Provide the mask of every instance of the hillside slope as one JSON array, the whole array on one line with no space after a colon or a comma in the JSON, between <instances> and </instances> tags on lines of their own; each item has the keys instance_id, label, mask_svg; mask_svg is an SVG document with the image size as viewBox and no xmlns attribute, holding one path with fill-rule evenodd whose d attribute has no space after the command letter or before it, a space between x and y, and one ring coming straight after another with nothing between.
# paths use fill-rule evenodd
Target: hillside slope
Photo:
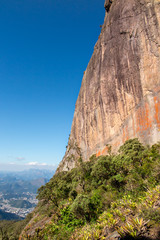
<instances>
[{"instance_id":1,"label":"hillside slope","mask_svg":"<svg viewBox=\"0 0 160 240\"><path fill-rule=\"evenodd\" d=\"M160 150L160 144L156 144L151 147L145 147L136 139L126 141L121 147L116 155L110 152L110 155L97 157L94 155L86 162L79 161L77 167L68 172L60 172L53 176L49 183L39 189L39 193L38 198L40 201L33 213L30 221L20 236L20 240L90 240L113 239L117 240L119 236L121 240L130 239L156 240L160 239ZM116 237L110 239L110 235Z\"/></svg>"}]
</instances>

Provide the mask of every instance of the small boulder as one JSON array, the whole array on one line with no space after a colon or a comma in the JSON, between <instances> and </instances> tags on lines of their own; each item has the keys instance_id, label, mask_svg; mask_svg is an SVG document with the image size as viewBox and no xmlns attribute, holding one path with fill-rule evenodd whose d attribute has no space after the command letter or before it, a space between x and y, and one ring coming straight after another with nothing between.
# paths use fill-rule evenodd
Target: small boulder
<instances>
[{"instance_id":1,"label":"small boulder","mask_svg":"<svg viewBox=\"0 0 160 240\"><path fill-rule=\"evenodd\" d=\"M105 240L119 240L120 238L120 236L117 231L114 231L114 232L110 234L110 235L105 238Z\"/></svg>"}]
</instances>

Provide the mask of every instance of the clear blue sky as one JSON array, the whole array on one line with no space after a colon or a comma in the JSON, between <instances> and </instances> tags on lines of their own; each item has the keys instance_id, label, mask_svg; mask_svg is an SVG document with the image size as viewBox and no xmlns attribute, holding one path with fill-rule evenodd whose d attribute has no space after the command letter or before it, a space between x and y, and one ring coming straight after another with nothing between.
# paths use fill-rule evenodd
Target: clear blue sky
<instances>
[{"instance_id":1,"label":"clear blue sky","mask_svg":"<svg viewBox=\"0 0 160 240\"><path fill-rule=\"evenodd\" d=\"M58 165L64 155L71 127L75 106L76 100L78 96L83 75L92 54L94 46L100 33L100 27L103 23L105 13L104 6L104 0L37 0L2 0L0 3L0 31L1 35L0 40L0 171L4 166L12 163L12 169L18 164L26 166L39 164Z\"/></svg>"}]
</instances>

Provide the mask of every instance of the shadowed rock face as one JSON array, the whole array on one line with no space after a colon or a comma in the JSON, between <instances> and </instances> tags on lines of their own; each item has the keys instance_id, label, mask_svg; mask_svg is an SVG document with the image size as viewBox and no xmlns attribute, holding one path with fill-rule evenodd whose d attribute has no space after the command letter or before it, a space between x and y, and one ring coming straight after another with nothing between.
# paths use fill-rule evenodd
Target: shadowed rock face
<instances>
[{"instance_id":1,"label":"shadowed rock face","mask_svg":"<svg viewBox=\"0 0 160 240\"><path fill-rule=\"evenodd\" d=\"M127 139L138 137L144 144L152 144L160 140L160 37L160 0L106 0L105 5L106 13L101 33L97 42L94 48L94 52L83 77L81 88L77 101L67 150L65 155L57 171L68 170L74 167L79 156L85 161L93 154L101 155L107 153L108 148L106 145L110 144L115 152Z\"/></svg>"},{"instance_id":2,"label":"shadowed rock face","mask_svg":"<svg viewBox=\"0 0 160 240\"><path fill-rule=\"evenodd\" d=\"M107 12L109 12L111 5L113 1L114 0L105 0L105 2L104 7Z\"/></svg>"}]
</instances>

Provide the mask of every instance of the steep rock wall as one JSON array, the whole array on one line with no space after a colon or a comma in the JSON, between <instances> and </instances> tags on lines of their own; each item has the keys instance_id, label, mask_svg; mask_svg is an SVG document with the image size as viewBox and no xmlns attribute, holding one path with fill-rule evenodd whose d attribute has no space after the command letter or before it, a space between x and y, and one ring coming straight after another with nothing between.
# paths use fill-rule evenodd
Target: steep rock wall
<instances>
[{"instance_id":1,"label":"steep rock wall","mask_svg":"<svg viewBox=\"0 0 160 240\"><path fill-rule=\"evenodd\" d=\"M128 139L138 137L144 144L152 144L160 140L160 37L160 0L106 0L105 5L106 13L101 33L97 42L94 48L94 52L84 74L80 91L76 104L74 116L68 145L65 156L59 166L57 171L69 170L76 165L76 161L81 155L85 162L93 154L101 155L107 153L109 143L115 151Z\"/></svg>"}]
</instances>

